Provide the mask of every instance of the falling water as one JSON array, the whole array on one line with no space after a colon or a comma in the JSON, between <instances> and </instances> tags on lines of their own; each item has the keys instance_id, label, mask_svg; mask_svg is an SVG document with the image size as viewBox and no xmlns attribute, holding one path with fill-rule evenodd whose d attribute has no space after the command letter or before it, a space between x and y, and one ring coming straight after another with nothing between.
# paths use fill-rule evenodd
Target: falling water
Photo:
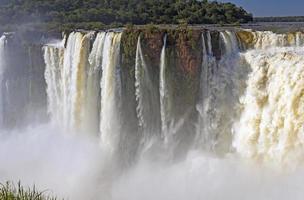
<instances>
[{"instance_id":1,"label":"falling water","mask_svg":"<svg viewBox=\"0 0 304 200\"><path fill-rule=\"evenodd\" d=\"M48 106L48 112L51 116L53 122L59 122L64 119L63 118L63 103L62 78L62 74L64 58L64 51L63 47L57 47L49 45L44 47L44 59L46 64L45 73L45 77L47 84Z\"/></svg>"},{"instance_id":2,"label":"falling water","mask_svg":"<svg viewBox=\"0 0 304 200\"><path fill-rule=\"evenodd\" d=\"M145 129L145 125L146 126L143 114L143 107L144 107L142 98L141 97L142 92L141 77L143 77L142 73L144 73L145 68L146 70L146 65L142 57L141 44L141 40L139 36L137 44L136 57L135 71L135 75L136 83L135 81L136 95L136 100L138 103L136 108L139 121L139 126ZM142 65L142 69L140 68Z\"/></svg>"},{"instance_id":3,"label":"falling water","mask_svg":"<svg viewBox=\"0 0 304 200\"><path fill-rule=\"evenodd\" d=\"M269 171L255 171L258 176L252 175L252 168L242 162L244 157L268 163L275 162L279 166L291 165L303 166L304 147L304 34L300 32L278 34L273 32L237 29L220 31L210 30L192 31L193 37L197 32L201 44L191 43L191 38L168 31L160 34L141 32L137 38L123 31L73 32L66 39L44 45L45 79L50 123L37 128L30 123L31 127L19 134L11 136L15 130L0 135L0 177L8 177L18 171L18 178L33 181L33 177L51 189L71 191L76 199L83 199L90 192L90 198L123 199L193 199L211 197L208 199L243 199L243 195L238 192L240 188L253 199L261 194L261 182L271 189L276 188L276 182ZM6 53L9 39L3 35L0 39L0 123L14 119L3 112L4 108L16 116L20 116L29 100L26 83L35 84L27 80L33 76L33 71L5 63L11 57ZM18 101L27 103L13 106L20 96L26 96ZM303 192L299 190L294 192L302 197ZM88 185L82 189L82 179ZM21 73L26 72L26 77L22 80ZM30 159L22 159L20 155L25 155ZM15 91L17 84L21 89ZM58 177L64 181L58 183ZM151 188L158 188L156 193ZM10 51L15 50L12 44ZM274 193L270 198L278 196ZM278 179L283 183L285 179Z\"/></svg>"},{"instance_id":4,"label":"falling water","mask_svg":"<svg viewBox=\"0 0 304 200\"><path fill-rule=\"evenodd\" d=\"M166 36L165 34L163 47L161 52L160 67L160 103L161 115L161 119L162 133L166 144L168 141L168 137L167 135L169 131L168 129L167 122L168 124L167 118L168 118L166 110L168 101L167 97L166 80L166 52L167 34Z\"/></svg>"},{"instance_id":5,"label":"falling water","mask_svg":"<svg viewBox=\"0 0 304 200\"><path fill-rule=\"evenodd\" d=\"M293 47L280 47L275 49L257 50L248 51L242 55L242 59L246 60L252 71L249 75L246 91L243 97L241 97L241 103L244 108L239 123L235 125L236 133L235 147L242 155L256 158L264 160L273 160L278 162L282 162L288 160L294 162L302 162L303 152L303 127L304 121L303 114L304 106L303 108L304 74L304 61L303 57L304 53L303 48Z\"/></svg>"},{"instance_id":6,"label":"falling water","mask_svg":"<svg viewBox=\"0 0 304 200\"><path fill-rule=\"evenodd\" d=\"M161 124L160 107L160 102L159 91L160 93L159 84L159 76L157 79L158 82L156 83L153 77L151 66L148 66L145 60L144 54L143 53L141 41L141 37L139 36L137 44L136 56L135 71L135 87L136 89L137 113L139 121L139 126L142 132L142 138L141 142L144 148L148 149L154 142L158 137L161 131L161 127L160 122Z\"/></svg>"},{"instance_id":7,"label":"falling water","mask_svg":"<svg viewBox=\"0 0 304 200\"><path fill-rule=\"evenodd\" d=\"M120 79L118 75L120 68L120 49L121 33L108 32L105 37L103 52L102 59L103 57L102 66L101 91L101 101L100 122L100 126L101 138L102 144L108 151L113 152L115 151L119 142L119 138L121 130L120 127L120 116L119 112L120 102Z\"/></svg>"},{"instance_id":8,"label":"falling water","mask_svg":"<svg viewBox=\"0 0 304 200\"><path fill-rule=\"evenodd\" d=\"M2 92L5 86L3 85L4 81L3 80L3 76L5 68L5 48L6 38L4 35L0 37L0 127L2 127L3 123L3 107L4 105Z\"/></svg>"},{"instance_id":9,"label":"falling water","mask_svg":"<svg viewBox=\"0 0 304 200\"><path fill-rule=\"evenodd\" d=\"M86 72L85 95L84 105L85 104L83 111L83 118L85 126L84 130L95 134L99 132L100 115L99 111L100 107L100 81L102 73L102 69L103 53L105 39L106 33L102 32L98 33L93 44L93 46L88 58L89 63L86 68Z\"/></svg>"},{"instance_id":10,"label":"falling water","mask_svg":"<svg viewBox=\"0 0 304 200\"><path fill-rule=\"evenodd\" d=\"M284 85L279 94L291 94L296 83L300 83L300 67L290 67L295 66L300 66L301 44L303 44L303 34L299 32L287 34L277 34L270 32L264 32L245 30L238 31L220 31L218 41L221 52L221 57L215 59L212 34L209 30L202 33L202 60L200 80L200 93L197 105L198 119L196 127L196 144L204 149L222 153L233 151L233 147L242 154L247 156L258 157L282 158L283 150L275 151L276 146L286 149L288 144L283 145L283 140L272 139L270 143L279 145L273 146L265 144L270 142L268 137L281 138L272 134L282 135L285 129L297 132L289 127L295 127L296 120L278 134L279 128L273 128L277 131L264 131L251 125L252 117L252 109L259 113L253 118L261 124L267 123L266 119L272 119L272 114L256 119L258 115L266 114L265 108L254 104L252 98L258 94L249 93L258 84L263 83L265 86L254 90L268 98L276 90L268 91L266 86L273 82L278 86L278 80L285 80L281 74L298 76ZM94 34L74 32L69 35L66 48L59 45L50 45L45 47L46 77L48 84L47 92L49 96L49 111L57 120L65 123L70 127L77 127L83 130L97 132L94 128L99 123L102 143L113 152L120 141L120 110L121 100L120 59L121 33L107 32L97 33L91 50L90 43ZM141 130L141 144L146 148L150 148L161 131L166 145L176 141L171 137L175 137L170 122L168 110L172 104L173 96L168 85L171 80L167 80L168 66L167 59L167 36L164 36L160 57L159 74L159 85L155 81L151 73L155 73L147 63L145 54L142 47L142 38L138 36L135 63L135 94L137 105L138 126ZM284 100L282 105L287 108L288 101ZM281 63L281 68L275 67L276 63ZM277 95L276 99L281 100L282 95ZM286 125L284 116L279 115ZM263 105L271 100L265 99ZM243 134L244 130L248 130L248 134ZM268 74L271 68L273 74ZM98 106L98 99L102 100ZM297 102L295 107L301 106ZM160 123L155 119L160 118ZM296 70L292 74L290 70ZM101 79L101 85L97 84ZM272 108L272 112L278 112ZM295 115L292 119L298 119ZM294 144L294 140L288 142Z\"/></svg>"},{"instance_id":11,"label":"falling water","mask_svg":"<svg viewBox=\"0 0 304 200\"><path fill-rule=\"evenodd\" d=\"M97 134L99 122L98 117L99 113L96 107L97 103L99 100L99 85L101 66L100 62L102 58L100 52L103 47L104 34L102 33L98 34L93 45L92 53L90 50L91 41L93 37L93 33L81 34L83 33L71 33L67 41L67 48L63 47L64 42L60 42L57 44L51 44L44 47L46 67L45 76L47 82L48 98L49 105L48 109L51 116L52 120L59 124L63 123L66 129L89 133Z\"/></svg>"},{"instance_id":12,"label":"falling water","mask_svg":"<svg viewBox=\"0 0 304 200\"><path fill-rule=\"evenodd\" d=\"M67 44L67 51L65 51L64 60L63 77L63 89L64 97L63 101L65 106L64 109L64 121L67 122L67 127L70 129L76 128L83 131L83 115L85 108L84 106L85 102L85 95L86 90L85 86L87 73L86 67L89 66L88 62L90 39L92 33L84 35L80 33L73 33L69 37Z\"/></svg>"},{"instance_id":13,"label":"falling water","mask_svg":"<svg viewBox=\"0 0 304 200\"><path fill-rule=\"evenodd\" d=\"M203 57L202 55L203 62L202 64L200 88L201 91L199 105L198 103L197 108L199 116L197 127L197 139L203 142L198 145L204 145L204 148L208 149L212 149L214 145L211 141L215 141L216 140L211 138L215 136L211 132L212 127L211 122L212 119L210 115L210 109L212 101L211 91L212 83L212 72L216 65L215 57L213 56L211 42L211 36L209 31L202 34L202 51Z\"/></svg>"},{"instance_id":14,"label":"falling water","mask_svg":"<svg viewBox=\"0 0 304 200\"><path fill-rule=\"evenodd\" d=\"M224 43L224 45L225 55L228 56L233 54L237 52L238 52L238 44L236 36L234 33L235 32L227 31L222 31L220 34L221 38Z\"/></svg>"}]
</instances>

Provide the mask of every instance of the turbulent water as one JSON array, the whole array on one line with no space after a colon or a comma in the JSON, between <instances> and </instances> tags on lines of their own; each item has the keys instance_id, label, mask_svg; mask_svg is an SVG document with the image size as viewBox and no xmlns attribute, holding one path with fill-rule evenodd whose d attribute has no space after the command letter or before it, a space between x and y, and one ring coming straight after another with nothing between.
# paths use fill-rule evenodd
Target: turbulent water
<instances>
[{"instance_id":1,"label":"turbulent water","mask_svg":"<svg viewBox=\"0 0 304 200\"><path fill-rule=\"evenodd\" d=\"M304 195L300 178L303 174L304 134L304 34L300 32L280 34L266 31L238 30L229 31L202 30L194 45L183 37L177 39L168 32L150 37L142 33L132 41L127 39L124 32L117 31L93 32L72 32L61 40L54 40L41 46L20 49L17 36L5 33L0 39L0 181L11 180L20 180L27 184L36 184L42 188L49 188L60 196L72 199L284 199L302 199Z\"/></svg>"}]
</instances>

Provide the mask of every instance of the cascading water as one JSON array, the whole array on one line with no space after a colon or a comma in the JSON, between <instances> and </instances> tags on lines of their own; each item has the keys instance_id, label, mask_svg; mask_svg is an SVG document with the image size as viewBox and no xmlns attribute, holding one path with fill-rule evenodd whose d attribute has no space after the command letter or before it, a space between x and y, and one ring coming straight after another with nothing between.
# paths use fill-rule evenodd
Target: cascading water
<instances>
[{"instance_id":1,"label":"cascading water","mask_svg":"<svg viewBox=\"0 0 304 200\"><path fill-rule=\"evenodd\" d=\"M120 80L119 76L120 64L120 49L121 33L110 32L106 34L105 39L103 51L102 73L101 84L101 96L100 127L102 145L111 152L115 152L119 143L119 138L121 130L120 127L120 118L119 114L120 102Z\"/></svg>"},{"instance_id":2,"label":"cascading water","mask_svg":"<svg viewBox=\"0 0 304 200\"><path fill-rule=\"evenodd\" d=\"M227 31L222 31L220 34L220 36L224 44L224 46L225 56L229 56L238 52L239 51L237 39L235 34L233 33L235 32Z\"/></svg>"},{"instance_id":3,"label":"cascading water","mask_svg":"<svg viewBox=\"0 0 304 200\"><path fill-rule=\"evenodd\" d=\"M5 48L6 38L3 34L0 39L0 95L0 127L2 127L3 123L4 114L3 111L3 107L4 105L2 92L4 88L5 87L3 83L4 83L3 78L5 67Z\"/></svg>"},{"instance_id":4,"label":"cascading water","mask_svg":"<svg viewBox=\"0 0 304 200\"><path fill-rule=\"evenodd\" d=\"M203 55L202 58L203 60L201 74L200 91L201 93L199 102L197 106L197 110L199 114L199 117L197 125L197 139L200 141L199 144L204 146L204 148L211 150L215 144L211 142L214 136L211 132L212 126L211 121L212 119L210 115L210 111L212 101L211 92L212 71L216 66L216 62L215 58L212 53L211 36L209 31L202 34L202 51Z\"/></svg>"},{"instance_id":5,"label":"cascading water","mask_svg":"<svg viewBox=\"0 0 304 200\"><path fill-rule=\"evenodd\" d=\"M69 37L67 42L67 46L64 57L63 76L63 100L64 104L63 111L63 120L66 124L65 123L66 128L71 129L75 128L82 130L83 116L85 94L86 90L85 86L86 80L86 68L89 64L88 63L89 49L91 33L84 35L81 33L72 33Z\"/></svg>"},{"instance_id":6,"label":"cascading water","mask_svg":"<svg viewBox=\"0 0 304 200\"><path fill-rule=\"evenodd\" d=\"M165 141L165 143L167 143L168 137L168 131L169 133L168 126L167 122L168 124L167 118L168 118L166 110L168 101L167 95L166 80L166 50L167 36L164 37L164 42L163 47L161 52L160 67L160 100L161 118L161 123L162 129L161 127L163 137Z\"/></svg>"},{"instance_id":7,"label":"cascading water","mask_svg":"<svg viewBox=\"0 0 304 200\"><path fill-rule=\"evenodd\" d=\"M67 41L66 47L62 46L63 42L56 44L51 44L44 47L44 57L46 65L46 70L45 75L48 87L47 88L49 106L48 106L51 119L57 123L62 124L69 130L78 131L96 135L100 130L102 140L104 144L114 145L118 140L114 133L119 134L119 115L118 117L120 79L116 76L119 74L119 53L121 33L107 32L109 33L102 32L97 34L91 49L90 46L93 35L93 33L84 34L79 32L75 32L70 34Z\"/></svg>"},{"instance_id":8,"label":"cascading water","mask_svg":"<svg viewBox=\"0 0 304 200\"><path fill-rule=\"evenodd\" d=\"M221 59L217 60L213 54L211 31L207 31L202 34L202 67L200 81L200 96L197 106L198 115L197 132L197 145L203 145L204 149L223 153L231 150L233 137L231 130L236 132L234 147L243 155L252 156L282 158L284 150L274 150L279 148L287 149L287 143L277 135L288 134L283 130L288 129L293 133L298 132L290 128L295 126L296 121L283 129L273 125L272 132L263 120L277 117L287 125L284 117L276 113L276 108L266 112L264 107L273 91L267 88L268 84L276 84L280 80L286 80L278 74L290 74L292 70L297 70L293 74L299 74L298 78L287 82L274 98L278 101L284 97L279 92L283 95L291 94L296 83L300 84L300 67L292 67L293 65L300 66L301 49L287 46L300 46L303 42L303 35L299 32L292 34L275 34L271 32L252 32L245 30L240 32L224 31L220 32L219 42L222 52ZM86 34L75 32L70 34L65 49L62 45L49 45L45 47L46 77L48 87L49 111L53 118L66 124L68 128L77 127L82 131L97 132L96 127L99 123L102 143L113 152L118 147L120 134L120 122L119 115L121 102L120 67L120 48L121 33L103 32L97 34L91 50L90 43L94 33ZM149 143L153 144L153 138L162 132L165 144L170 140L175 140L170 135L171 127L169 123L167 109L170 109L171 101L166 74L167 63L166 58L166 50L167 36L165 36L160 54L159 85L155 85L153 77L145 59L141 43L141 37L138 37L135 64L135 81L138 121L142 134L141 142L150 148ZM264 94L263 106L258 103L254 104L253 101L260 102L258 94ZM242 53L240 47L256 48ZM285 109L289 108L285 99L281 104ZM267 86L254 89L256 85L261 83ZM275 67L275 63L282 63L281 68ZM293 115L293 119L298 119L301 125L301 119ZM158 91L160 99L158 107L157 101ZM156 119L159 112L160 125ZM248 82L246 84L246 77L249 72ZM244 130L249 131L248 135L244 134ZM259 121L259 125L250 121ZM296 108L300 107L299 103L296 103ZM3 47L4 36L1 39ZM270 68L273 72L269 76ZM99 106L98 99L102 100ZM278 138L272 140L268 137ZM236 122L239 117L241 122ZM160 110L151 111L156 108ZM301 144L300 139L296 141ZM285 140L291 137L286 136ZM244 97L240 98L244 92ZM258 114L253 114L253 110Z\"/></svg>"},{"instance_id":9,"label":"cascading water","mask_svg":"<svg viewBox=\"0 0 304 200\"><path fill-rule=\"evenodd\" d=\"M234 145L239 153L245 156L252 157L263 160L273 160L279 163L287 161L296 162L302 162L303 151L302 147L303 143L303 90L304 65L303 54L303 47L295 47L295 43L293 47L281 47L282 44L277 43L277 47L273 46L267 49L259 49L251 50L242 54L241 58L250 66L251 72L248 78L246 92L241 98L241 103L243 108L240 120L235 126L236 138Z\"/></svg>"},{"instance_id":10,"label":"cascading water","mask_svg":"<svg viewBox=\"0 0 304 200\"><path fill-rule=\"evenodd\" d=\"M48 106L48 113L51 115L52 121L59 122L64 119L63 118L63 103L62 78L64 51L63 47L59 47L49 45L44 47L44 59L46 64L45 73L45 77L47 84Z\"/></svg>"},{"instance_id":11,"label":"cascading water","mask_svg":"<svg viewBox=\"0 0 304 200\"><path fill-rule=\"evenodd\" d=\"M136 56L135 71L135 89L136 87L137 112L139 121L139 125L141 129L142 133L142 138L141 142L144 148L149 148L153 144L155 140L159 139L160 134L161 130L160 102L159 95L159 86L160 82L156 83L154 77L156 75L151 73L151 66L148 66L145 60L144 54L143 53L141 41L141 37L139 37L137 44Z\"/></svg>"},{"instance_id":12,"label":"cascading water","mask_svg":"<svg viewBox=\"0 0 304 200\"><path fill-rule=\"evenodd\" d=\"M242 158L252 158L260 161L303 165L304 97L304 34L300 32L278 34L267 31L257 31L241 29L227 30L195 30L188 32L182 30L150 31L137 30L133 32L113 30L97 32L71 32L66 39L44 45L45 79L50 123L37 129L34 135L26 133L36 129L32 128L16 138L7 140L0 135L0 149L9 146L18 147L16 155L24 152L35 161L43 160L43 166L38 165L47 172L38 177L31 169L37 169L25 161L15 164L26 168L31 176L62 192L63 188L75 192L74 199L85 199L87 191L93 191L89 199L103 198L114 199L150 199L164 199L177 192L173 199L223 199L217 191L222 190L226 199L241 199L238 192L243 186L242 181L246 182L248 192L253 199L261 190L256 191L247 180L252 178L251 171L243 170ZM13 66L13 59L9 59L14 46L7 48L9 40L3 35L0 39L0 124L16 118L20 109L26 117L26 109L33 108L31 102L33 85L40 82L27 80L33 76L35 70ZM39 135L42 129L63 133L81 133L74 135ZM264 184L275 185L261 174L253 181L259 189L261 180ZM25 95L14 96L14 87L20 83L24 84ZM44 180L48 173L63 179L63 184L57 184L57 179L50 183ZM0 177L9 177L10 167L4 163L0 168ZM43 148L29 145L38 137L42 142ZM234 185L226 182L234 177L240 175L245 180L236 179ZM0 163L7 159L5 151L0 151ZM149 193L149 185L158 188L159 193ZM11 106L19 96L23 103L15 107ZM90 184L83 189L78 184L83 179ZM48 164L53 166L52 162L63 164L55 166L56 170L45 168ZM24 69L28 77L23 80L18 72ZM174 192L170 191L170 187L181 186L180 190ZM33 59L26 59L31 67L35 65ZM70 167L68 171L61 171L62 165ZM61 149L58 157L57 144ZM187 186L180 184L186 179ZM7 117L10 110L13 117ZM192 185L198 185L194 192ZM38 155L45 151L47 155ZM40 71L36 70L35 77ZM80 190L83 195L78 196ZM26 101L20 97L25 96Z\"/></svg>"},{"instance_id":13,"label":"cascading water","mask_svg":"<svg viewBox=\"0 0 304 200\"><path fill-rule=\"evenodd\" d=\"M143 68L146 68L146 63L145 65L144 61L142 57L140 38L139 36L137 44L136 57L135 71L135 75L136 83L135 81L136 95L136 99L138 103L136 104L138 104L136 110L137 108L137 114L139 121L139 126L145 129L145 120L143 116L143 103L141 98L142 88L140 81L142 75L141 71L144 71L144 69L140 69L140 65L143 65Z\"/></svg>"},{"instance_id":14,"label":"cascading water","mask_svg":"<svg viewBox=\"0 0 304 200\"><path fill-rule=\"evenodd\" d=\"M102 61L103 59L102 54L104 46L105 37L106 33L102 32L97 34L90 54L88 59L89 63L86 68L85 72L87 77L86 76L85 91L85 97L84 102L85 106L83 110L83 118L85 126L84 129L87 132L95 134L98 133L99 129L100 115L99 111L100 105L100 82L102 71Z\"/></svg>"},{"instance_id":15,"label":"cascading water","mask_svg":"<svg viewBox=\"0 0 304 200\"><path fill-rule=\"evenodd\" d=\"M71 33L67 41L67 47L64 49L63 45L64 41L54 45L49 45L44 47L45 54L46 70L45 75L48 86L47 88L48 92L49 112L53 121L57 123L63 123L66 129L89 133L97 135L99 123L98 117L99 113L96 107L99 97L99 85L101 66L100 62L102 58L99 51L102 51L104 38L103 33L98 34L94 43L92 52L90 54L90 49L93 33L81 34L83 33Z\"/></svg>"},{"instance_id":16,"label":"cascading water","mask_svg":"<svg viewBox=\"0 0 304 200\"><path fill-rule=\"evenodd\" d=\"M237 117L238 111L238 96L242 93L245 82L245 77L248 71L247 67L243 67L239 59L239 44L235 33L230 31L224 31L220 32L219 42L221 47L222 53L220 60L217 60L212 51L212 39L209 31L202 34L202 47L203 59L200 81L200 96L197 108L199 114L197 126L197 144L208 151L224 154L231 151L231 143L233 139L231 128L234 121Z\"/></svg>"}]
</instances>

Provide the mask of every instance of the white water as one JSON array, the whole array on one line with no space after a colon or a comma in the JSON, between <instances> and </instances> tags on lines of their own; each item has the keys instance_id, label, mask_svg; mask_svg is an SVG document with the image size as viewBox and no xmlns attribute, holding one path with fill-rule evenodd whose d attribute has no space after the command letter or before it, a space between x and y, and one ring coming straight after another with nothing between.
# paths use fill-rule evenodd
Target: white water
<instances>
[{"instance_id":1,"label":"white water","mask_svg":"<svg viewBox=\"0 0 304 200\"><path fill-rule=\"evenodd\" d=\"M51 44L44 47L44 57L46 64L45 78L47 83L48 104L48 110L54 123L61 124L68 130L72 130L83 133L86 132L97 136L99 123L99 113L96 107L99 102L101 67L103 44L105 32L98 34L92 48L92 52L90 52L90 43L93 33L84 34L80 33L71 33L67 41L67 47L63 48L61 40L58 44Z\"/></svg>"},{"instance_id":2,"label":"white water","mask_svg":"<svg viewBox=\"0 0 304 200\"><path fill-rule=\"evenodd\" d=\"M190 150L183 159L174 162L157 158L158 154L151 158L143 155L130 166L118 172L108 156L117 156L118 150L128 151L121 143L122 134L120 117L121 95L121 59L121 33L107 32L98 33L94 39L94 33L72 33L67 40L67 47L57 44L44 47L44 57L46 65L45 77L47 82L48 108L52 123L20 130L0 131L0 182L8 180L21 181L26 185L36 184L41 189L50 189L60 196L75 200L92 199L134 200L145 199L178 200L191 199L303 199L304 187L302 183L303 169L303 138L304 111L303 102L304 86L303 37L299 32L294 37L266 32L251 33L257 38L252 44L253 49L240 52L239 38L232 31L223 31L220 35L222 55L221 60L216 61L213 52L210 32L206 32L202 37L203 58L201 80L201 94L197 106L198 116L196 150L199 146L198 151ZM145 60L143 45L139 37L134 68L135 93L139 125L142 129L142 142L148 147L158 133L153 132L154 124L149 115L155 109L147 99L154 98L154 91L160 92L160 99L161 129L167 141L171 126L167 126L166 105L167 101L166 74L168 56L166 38L160 56L160 68L159 85L152 85L150 72ZM156 147L164 158L167 153L160 145ZM100 133L100 140L95 137ZM169 144L175 144L173 139ZM80 132L85 134L72 134Z\"/></svg>"},{"instance_id":3,"label":"white water","mask_svg":"<svg viewBox=\"0 0 304 200\"><path fill-rule=\"evenodd\" d=\"M215 152L221 154L233 151L231 145L233 138L231 130L232 125L237 118L240 111L238 107L239 105L238 98L243 91L246 84L245 80L248 72L248 66L244 66L242 62L239 58L239 52L240 52L235 34L230 31L224 31L220 33L220 38L222 53L223 55L218 62L215 58L210 47L211 41L210 32L207 32L202 35L202 57L203 61L202 66L200 88L200 98L197 105L198 117L196 143L200 149L204 149L208 151Z\"/></svg>"},{"instance_id":4,"label":"white water","mask_svg":"<svg viewBox=\"0 0 304 200\"><path fill-rule=\"evenodd\" d=\"M100 123L100 127L102 146L110 152L114 152L118 146L119 138L121 130L120 131L119 108L120 90L119 67L120 43L121 37L121 33L116 33L110 32L106 34L103 52L102 72L101 85L101 100Z\"/></svg>"},{"instance_id":5,"label":"white water","mask_svg":"<svg viewBox=\"0 0 304 200\"><path fill-rule=\"evenodd\" d=\"M2 93L2 88L4 88L3 81L3 75L5 68L5 56L4 52L5 48L6 38L4 35L0 37L0 94L1 92L0 97L0 127L2 126L3 122L4 115L3 106L4 106L3 101L4 101Z\"/></svg>"},{"instance_id":6,"label":"white water","mask_svg":"<svg viewBox=\"0 0 304 200\"><path fill-rule=\"evenodd\" d=\"M85 98L84 102L85 106L83 110L84 114L83 120L85 125L84 130L87 132L91 132L98 135L99 129L99 123L100 123L99 119L100 115L99 110L100 106L95 106L100 104L100 81L102 73L102 69L103 53L105 39L106 33L102 32L98 33L93 44L93 46L88 58L89 64L86 68L86 72L87 78L85 85Z\"/></svg>"},{"instance_id":7,"label":"white water","mask_svg":"<svg viewBox=\"0 0 304 200\"><path fill-rule=\"evenodd\" d=\"M238 52L238 43L235 35L234 32L228 31L222 31L220 34L220 36L222 40L224 43L225 55L228 56L232 55Z\"/></svg>"},{"instance_id":8,"label":"white water","mask_svg":"<svg viewBox=\"0 0 304 200\"><path fill-rule=\"evenodd\" d=\"M244 156L255 157L259 159L273 160L279 163L288 160L294 164L303 162L303 154L304 130L303 126L304 122L304 106L303 102L304 80L304 52L303 48L286 47L263 50L254 50L247 52L242 55L243 59L250 65L252 71L249 76L245 95L241 98L241 102L244 108L240 121L236 126L236 131L237 137L235 141L235 145L238 151Z\"/></svg>"},{"instance_id":9,"label":"white water","mask_svg":"<svg viewBox=\"0 0 304 200\"><path fill-rule=\"evenodd\" d=\"M61 46L61 48L56 48L52 46L45 46L44 49L44 59L46 64L45 77L47 85L48 105L48 112L51 116L52 120L55 122L59 122L64 119L63 118L63 93L61 85L62 85L62 74L63 68L64 50Z\"/></svg>"},{"instance_id":10,"label":"white water","mask_svg":"<svg viewBox=\"0 0 304 200\"><path fill-rule=\"evenodd\" d=\"M59 48L55 45L46 46L45 49L46 74L45 74L48 87L48 92L49 112L53 121L56 123L61 123L68 130L75 130L84 131L86 126L84 122L87 116L83 116L83 110L87 110L84 105L86 88L85 89L86 75L86 68L88 65L87 59L89 55L88 49L91 33L84 35L81 33L71 33L67 41L67 45L66 49Z\"/></svg>"},{"instance_id":11,"label":"white water","mask_svg":"<svg viewBox=\"0 0 304 200\"><path fill-rule=\"evenodd\" d=\"M163 40L164 42L163 47L161 52L160 67L160 103L161 121L162 131L162 135L165 141L165 143L168 143L168 132L169 132L167 124L168 122L168 118L166 109L168 105L167 92L168 92L166 86L166 51L167 35L166 35Z\"/></svg>"},{"instance_id":12,"label":"white water","mask_svg":"<svg viewBox=\"0 0 304 200\"><path fill-rule=\"evenodd\" d=\"M142 59L141 44L141 39L140 37L138 38L136 54L135 73L135 80L136 96L137 106L136 111L137 109L137 114L139 121L139 126L145 129L145 122L143 114L143 101L141 96L142 92L141 78L144 76L141 74L145 73L146 65L143 58ZM141 67L142 65L142 69Z\"/></svg>"},{"instance_id":13,"label":"white water","mask_svg":"<svg viewBox=\"0 0 304 200\"><path fill-rule=\"evenodd\" d=\"M210 130L210 123L211 125L210 118L206 113L209 113L210 106L212 102L211 96L212 78L212 68L216 68L216 63L212 53L212 49L210 31L202 35L202 54L203 52L202 59L203 59L202 66L201 76L200 89L201 91L199 103L197 106L197 110L199 114L198 118L197 131L197 138L200 142L199 141L199 145L203 144L205 149L210 149L214 148L214 143L210 142L214 136ZM206 42L205 35L206 34L207 41Z\"/></svg>"},{"instance_id":14,"label":"white water","mask_svg":"<svg viewBox=\"0 0 304 200\"><path fill-rule=\"evenodd\" d=\"M156 95L160 92L161 84L163 83L157 83L153 82L153 72L150 66L147 65L143 51L142 46L142 40L139 36L137 43L136 55L135 62L135 94L137 106L136 108L138 121L139 126L141 134L141 145L146 149L142 152L149 149L158 138L161 131L161 110L159 107L160 101L160 97ZM162 72L159 73L162 74Z\"/></svg>"}]
</instances>

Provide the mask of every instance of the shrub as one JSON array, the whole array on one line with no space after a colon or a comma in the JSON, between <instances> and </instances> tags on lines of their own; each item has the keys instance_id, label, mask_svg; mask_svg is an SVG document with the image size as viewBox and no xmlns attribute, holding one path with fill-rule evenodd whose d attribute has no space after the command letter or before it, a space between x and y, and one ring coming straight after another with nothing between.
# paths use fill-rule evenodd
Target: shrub
<instances>
[{"instance_id":1,"label":"shrub","mask_svg":"<svg viewBox=\"0 0 304 200\"><path fill-rule=\"evenodd\" d=\"M46 194L46 191L41 192L37 190L35 186L34 186L31 188L25 188L20 184L22 183L18 182L17 186L12 183L8 182L4 183L6 184L0 184L0 199L3 200L57 200L57 198L56 197L52 197Z\"/></svg>"}]
</instances>

